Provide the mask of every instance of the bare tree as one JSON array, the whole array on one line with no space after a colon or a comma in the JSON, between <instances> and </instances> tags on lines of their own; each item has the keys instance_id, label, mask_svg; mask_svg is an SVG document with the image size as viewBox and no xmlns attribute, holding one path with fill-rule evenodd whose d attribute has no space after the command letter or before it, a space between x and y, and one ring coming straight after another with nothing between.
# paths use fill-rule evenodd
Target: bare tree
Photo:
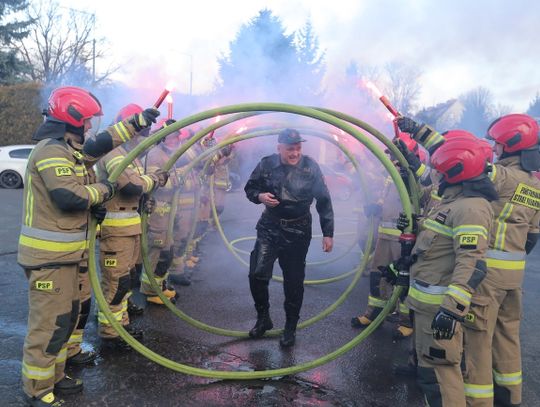
<instances>
[{"instance_id":1,"label":"bare tree","mask_svg":"<svg viewBox=\"0 0 540 407\"><path fill-rule=\"evenodd\" d=\"M95 71L95 61L103 58L105 54L103 46L105 39L95 39L95 15L72 9L61 8L58 3L40 0L27 9L27 17L34 21L29 36L19 42L23 60L31 67L29 75L32 80L42 82L48 85L59 85L67 83L76 84L83 86L96 86L106 81L111 74L119 68L110 67L98 75Z\"/></svg>"},{"instance_id":2,"label":"bare tree","mask_svg":"<svg viewBox=\"0 0 540 407\"><path fill-rule=\"evenodd\" d=\"M417 67L399 62L390 62L384 68L384 75L386 78L385 92L392 103L402 114L409 115L414 108L421 89L420 79L422 72Z\"/></svg>"}]
</instances>

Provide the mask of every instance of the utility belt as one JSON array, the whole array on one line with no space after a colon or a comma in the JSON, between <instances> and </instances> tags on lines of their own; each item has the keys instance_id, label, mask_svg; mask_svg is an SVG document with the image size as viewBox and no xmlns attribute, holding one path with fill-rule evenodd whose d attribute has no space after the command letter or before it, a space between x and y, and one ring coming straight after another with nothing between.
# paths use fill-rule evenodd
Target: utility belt
<instances>
[{"instance_id":1,"label":"utility belt","mask_svg":"<svg viewBox=\"0 0 540 407\"><path fill-rule=\"evenodd\" d=\"M526 252L508 252L496 250L488 250L486 254L486 263L488 267L489 267L507 270L524 270L526 262L525 260L526 256Z\"/></svg>"},{"instance_id":2,"label":"utility belt","mask_svg":"<svg viewBox=\"0 0 540 407\"><path fill-rule=\"evenodd\" d=\"M280 218L272 214L267 210L265 210L262 215L269 219L273 222L280 225L282 227L305 226L310 225L311 217L311 213L307 213L298 218L288 219Z\"/></svg>"}]
</instances>

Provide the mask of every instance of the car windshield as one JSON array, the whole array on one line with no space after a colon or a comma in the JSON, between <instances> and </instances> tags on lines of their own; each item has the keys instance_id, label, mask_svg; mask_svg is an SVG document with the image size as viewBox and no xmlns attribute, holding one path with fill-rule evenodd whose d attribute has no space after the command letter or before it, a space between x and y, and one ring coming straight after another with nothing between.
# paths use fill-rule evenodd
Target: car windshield
<instances>
[{"instance_id":1,"label":"car windshield","mask_svg":"<svg viewBox=\"0 0 540 407\"><path fill-rule=\"evenodd\" d=\"M20 149L17 149L13 150L8 153L11 158L16 158L27 159L29 156L32 150L31 148L24 148Z\"/></svg>"}]
</instances>

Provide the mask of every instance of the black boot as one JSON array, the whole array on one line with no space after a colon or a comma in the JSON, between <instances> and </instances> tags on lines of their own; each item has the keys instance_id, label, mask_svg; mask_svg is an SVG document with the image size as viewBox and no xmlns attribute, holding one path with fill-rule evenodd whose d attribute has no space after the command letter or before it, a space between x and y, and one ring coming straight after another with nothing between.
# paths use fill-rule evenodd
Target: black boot
<instances>
[{"instance_id":1,"label":"black boot","mask_svg":"<svg viewBox=\"0 0 540 407\"><path fill-rule=\"evenodd\" d=\"M284 330L281 336L280 341L280 346L285 348L294 346L295 342L295 335L297 324L298 319L294 318L295 319L287 318Z\"/></svg>"},{"instance_id":2,"label":"black boot","mask_svg":"<svg viewBox=\"0 0 540 407\"><path fill-rule=\"evenodd\" d=\"M144 308L141 307L134 303L131 299L132 298L128 298L128 304L127 311L130 317L142 315L144 312Z\"/></svg>"},{"instance_id":3,"label":"black boot","mask_svg":"<svg viewBox=\"0 0 540 407\"><path fill-rule=\"evenodd\" d=\"M270 317L268 309L258 311L257 320L253 328L249 332L249 336L252 338L259 338L263 336L266 331L273 328L273 324Z\"/></svg>"},{"instance_id":4,"label":"black boot","mask_svg":"<svg viewBox=\"0 0 540 407\"><path fill-rule=\"evenodd\" d=\"M92 351L85 351L81 350L80 352L71 357L67 358L66 363L67 366L77 366L91 364L93 363L97 356L96 352Z\"/></svg>"},{"instance_id":5,"label":"black boot","mask_svg":"<svg viewBox=\"0 0 540 407\"><path fill-rule=\"evenodd\" d=\"M65 395L77 394L83 390L83 384L82 380L78 379L72 378L66 375L66 376L54 385L54 394Z\"/></svg>"}]
</instances>

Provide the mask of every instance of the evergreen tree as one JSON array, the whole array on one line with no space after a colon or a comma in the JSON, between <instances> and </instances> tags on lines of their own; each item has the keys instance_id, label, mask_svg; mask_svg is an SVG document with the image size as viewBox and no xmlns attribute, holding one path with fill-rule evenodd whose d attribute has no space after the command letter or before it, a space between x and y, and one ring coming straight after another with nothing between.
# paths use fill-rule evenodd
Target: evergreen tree
<instances>
[{"instance_id":1,"label":"evergreen tree","mask_svg":"<svg viewBox=\"0 0 540 407\"><path fill-rule=\"evenodd\" d=\"M28 72L27 65L19 60L17 54L17 48L12 42L20 40L28 35L28 26L33 22L30 20L21 21L17 20L10 20L10 22L5 22L6 18L12 14L25 9L28 5L27 0L5 0L0 2L0 84L4 85L14 83L22 80L26 72Z\"/></svg>"},{"instance_id":2,"label":"evergreen tree","mask_svg":"<svg viewBox=\"0 0 540 407\"><path fill-rule=\"evenodd\" d=\"M534 99L532 100L526 113L529 115L538 119L540 119L540 93L537 93Z\"/></svg>"},{"instance_id":3,"label":"evergreen tree","mask_svg":"<svg viewBox=\"0 0 540 407\"><path fill-rule=\"evenodd\" d=\"M310 20L308 20L300 31L296 34L296 45L299 63L298 70L298 82L301 86L299 90L301 96L309 98L316 97L321 94L321 83L326 69L324 61L325 56L325 52L320 50L318 39L314 31Z\"/></svg>"},{"instance_id":4,"label":"evergreen tree","mask_svg":"<svg viewBox=\"0 0 540 407\"><path fill-rule=\"evenodd\" d=\"M294 34L286 34L281 20L272 14L270 10L265 9L260 11L258 15L242 26L234 39L230 44L229 54L218 59L221 82L218 92L223 99L229 98L234 101L245 100L260 100L283 101L294 103L301 101L306 102L306 96L318 95L320 88L320 81L324 73L324 53L320 53L317 39L309 21L296 38L296 46Z\"/></svg>"},{"instance_id":5,"label":"evergreen tree","mask_svg":"<svg viewBox=\"0 0 540 407\"><path fill-rule=\"evenodd\" d=\"M487 88L479 87L466 93L460 98L464 107L459 125L457 126L460 128L468 131L479 137L484 137L488 127L492 120L494 108L493 101L493 97L491 93Z\"/></svg>"}]
</instances>

